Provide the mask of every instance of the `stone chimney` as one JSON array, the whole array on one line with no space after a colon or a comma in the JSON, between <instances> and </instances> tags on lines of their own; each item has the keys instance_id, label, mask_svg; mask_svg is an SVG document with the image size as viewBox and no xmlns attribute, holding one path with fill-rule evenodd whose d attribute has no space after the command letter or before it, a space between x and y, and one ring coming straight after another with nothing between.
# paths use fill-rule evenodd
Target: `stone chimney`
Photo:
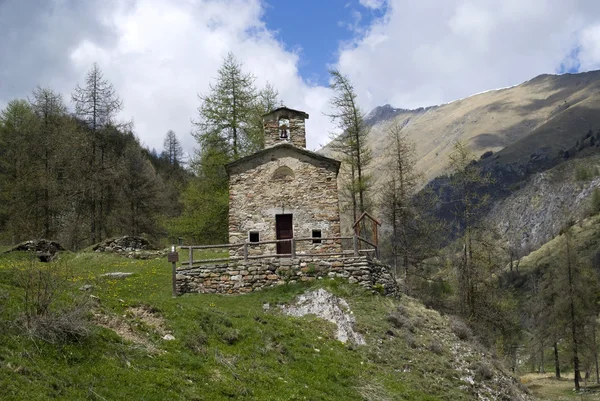
<instances>
[{"instance_id":1,"label":"stone chimney","mask_svg":"<svg viewBox=\"0 0 600 401\"><path fill-rule=\"evenodd\" d=\"M309 118L308 114L302 111L295 110L285 107L281 107L263 116L264 130L265 137L264 142L266 148L283 143L288 143L301 148L306 148L306 143L305 120Z\"/></svg>"}]
</instances>

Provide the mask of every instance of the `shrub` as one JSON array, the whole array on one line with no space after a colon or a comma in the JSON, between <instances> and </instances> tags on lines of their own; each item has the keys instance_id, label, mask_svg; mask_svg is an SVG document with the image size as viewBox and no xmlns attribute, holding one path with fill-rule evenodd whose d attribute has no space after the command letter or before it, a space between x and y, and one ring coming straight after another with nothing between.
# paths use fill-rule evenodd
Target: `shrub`
<instances>
[{"instance_id":1,"label":"shrub","mask_svg":"<svg viewBox=\"0 0 600 401\"><path fill-rule=\"evenodd\" d=\"M443 353L444 349L443 345L438 341L432 341L429 346L429 350L434 353L438 355L440 355Z\"/></svg>"},{"instance_id":2,"label":"shrub","mask_svg":"<svg viewBox=\"0 0 600 401\"><path fill-rule=\"evenodd\" d=\"M593 177L593 171L584 166L578 166L575 172L576 180L581 181L588 181L592 179Z\"/></svg>"},{"instance_id":3,"label":"shrub","mask_svg":"<svg viewBox=\"0 0 600 401\"><path fill-rule=\"evenodd\" d=\"M241 339L241 335L239 330L229 328L231 329L224 330L221 334L221 340L227 344L232 345L236 343Z\"/></svg>"},{"instance_id":4,"label":"shrub","mask_svg":"<svg viewBox=\"0 0 600 401\"><path fill-rule=\"evenodd\" d=\"M404 328L410 331L414 331L414 326L410 320L410 319L405 316L400 314L397 312L392 312L387 316L387 320L395 327L398 328Z\"/></svg>"},{"instance_id":5,"label":"shrub","mask_svg":"<svg viewBox=\"0 0 600 401\"><path fill-rule=\"evenodd\" d=\"M489 380L493 378L494 374L492 368L486 363L482 361L477 361L471 366L475 373L480 379Z\"/></svg>"},{"instance_id":6,"label":"shrub","mask_svg":"<svg viewBox=\"0 0 600 401\"><path fill-rule=\"evenodd\" d=\"M406 306L402 304L398 304L396 308L396 310L400 315L408 317L409 316L409 312Z\"/></svg>"},{"instance_id":7,"label":"shrub","mask_svg":"<svg viewBox=\"0 0 600 401\"><path fill-rule=\"evenodd\" d=\"M460 340L467 341L471 339L473 335L472 331L465 322L456 317L451 317L451 327L452 331Z\"/></svg>"},{"instance_id":8,"label":"shrub","mask_svg":"<svg viewBox=\"0 0 600 401\"><path fill-rule=\"evenodd\" d=\"M592 193L591 204L591 208L592 214L596 214L600 212L600 188L596 187L594 189Z\"/></svg>"},{"instance_id":9,"label":"shrub","mask_svg":"<svg viewBox=\"0 0 600 401\"><path fill-rule=\"evenodd\" d=\"M22 314L19 320L26 332L31 336L52 343L57 343L78 341L88 336L91 332L91 327L88 320L89 307L88 302L90 298L82 294L77 294L70 283L72 275L67 265L61 262L41 263L32 260L22 269L16 269L15 275L18 285L23 289L23 294L20 300Z\"/></svg>"}]
</instances>

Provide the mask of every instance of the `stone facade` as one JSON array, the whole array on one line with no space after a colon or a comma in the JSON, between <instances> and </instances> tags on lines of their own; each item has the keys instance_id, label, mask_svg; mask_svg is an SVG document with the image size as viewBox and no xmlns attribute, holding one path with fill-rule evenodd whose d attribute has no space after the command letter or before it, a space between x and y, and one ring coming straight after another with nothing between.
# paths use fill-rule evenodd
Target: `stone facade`
<instances>
[{"instance_id":1,"label":"stone facade","mask_svg":"<svg viewBox=\"0 0 600 401\"><path fill-rule=\"evenodd\" d=\"M310 258L284 259L275 258L250 261L235 261L222 264L206 265L190 268L184 266L177 268L176 283L177 293L212 293L233 294L246 293L281 284L308 281L331 278L344 278L365 288L386 295L395 296L400 294L398 286L390 271L390 267L375 260L370 260L365 256L352 258Z\"/></svg>"},{"instance_id":2,"label":"stone facade","mask_svg":"<svg viewBox=\"0 0 600 401\"><path fill-rule=\"evenodd\" d=\"M304 255L342 252L340 240L322 240L298 241L298 239L340 237L340 221L337 179L340 162L304 149L306 141L304 120L309 117L306 113L282 107L264 116L265 132L265 149L226 165L229 176L229 243L252 243L295 238L295 247L290 242L252 245L248 247L249 255L293 254ZM231 250L231 256L243 256L243 247Z\"/></svg>"},{"instance_id":3,"label":"stone facade","mask_svg":"<svg viewBox=\"0 0 600 401\"><path fill-rule=\"evenodd\" d=\"M239 165L230 165L229 200L229 243L238 243L248 241L250 232L258 232L259 241L271 241L277 239L276 226L276 215L292 214L293 238L311 238L314 230L320 230L322 238L340 237L340 222L336 174L340 165L323 158L317 158L306 151L302 152L287 143L267 149L253 159ZM304 254L341 251L340 241L324 241L314 244L310 241L297 242L296 249L297 254ZM251 255L275 254L276 250L275 243L248 247Z\"/></svg>"}]
</instances>

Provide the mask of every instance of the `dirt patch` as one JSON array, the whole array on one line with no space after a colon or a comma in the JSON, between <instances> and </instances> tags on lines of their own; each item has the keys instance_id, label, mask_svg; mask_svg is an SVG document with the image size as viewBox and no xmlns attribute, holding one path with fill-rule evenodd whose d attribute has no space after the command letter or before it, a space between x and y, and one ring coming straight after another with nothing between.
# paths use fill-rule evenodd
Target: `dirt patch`
<instances>
[{"instance_id":1,"label":"dirt patch","mask_svg":"<svg viewBox=\"0 0 600 401\"><path fill-rule=\"evenodd\" d=\"M158 353L158 349L152 344L148 338L146 338L138 333L132 328L130 323L117 316L100 313L94 313L93 322L99 326L112 330L124 340L128 341L138 346L145 348L152 353Z\"/></svg>"},{"instance_id":2,"label":"dirt patch","mask_svg":"<svg viewBox=\"0 0 600 401\"><path fill-rule=\"evenodd\" d=\"M356 322L348 304L344 299L337 297L322 288L299 296L294 305L286 306L280 306L285 314L298 317L312 314L318 317L336 324L337 326L336 338L343 343L350 342L359 345L365 345L366 341L362 335L353 330Z\"/></svg>"},{"instance_id":3,"label":"dirt patch","mask_svg":"<svg viewBox=\"0 0 600 401\"><path fill-rule=\"evenodd\" d=\"M153 331L162 337L171 333L167 328L163 319L151 308L143 305L141 306L128 308L125 315L122 317L114 315L109 315L99 312L94 312L94 322L100 326L112 330L123 339L137 345L145 348L152 353L159 353L163 352L153 344L148 336L148 332L144 333L139 331L148 330Z\"/></svg>"},{"instance_id":4,"label":"dirt patch","mask_svg":"<svg viewBox=\"0 0 600 401\"><path fill-rule=\"evenodd\" d=\"M127 309L127 314L134 318L139 320L145 325L160 335L163 336L167 334L171 334L171 331L167 329L164 319L158 314L156 310L152 308L145 305L143 305L136 307L131 307Z\"/></svg>"}]
</instances>

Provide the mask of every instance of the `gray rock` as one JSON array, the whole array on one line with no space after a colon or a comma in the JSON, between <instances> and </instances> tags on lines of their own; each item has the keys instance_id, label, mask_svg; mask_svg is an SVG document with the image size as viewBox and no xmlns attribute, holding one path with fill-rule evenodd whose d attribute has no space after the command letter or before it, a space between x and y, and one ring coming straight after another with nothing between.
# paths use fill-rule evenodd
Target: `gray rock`
<instances>
[{"instance_id":1,"label":"gray rock","mask_svg":"<svg viewBox=\"0 0 600 401\"><path fill-rule=\"evenodd\" d=\"M120 279L128 277L132 275L133 275L133 273L127 272L109 272L111 273L106 273L101 275L100 277L115 278Z\"/></svg>"},{"instance_id":2,"label":"gray rock","mask_svg":"<svg viewBox=\"0 0 600 401\"><path fill-rule=\"evenodd\" d=\"M79 288L80 291L90 291L93 287L92 285L86 284Z\"/></svg>"}]
</instances>

